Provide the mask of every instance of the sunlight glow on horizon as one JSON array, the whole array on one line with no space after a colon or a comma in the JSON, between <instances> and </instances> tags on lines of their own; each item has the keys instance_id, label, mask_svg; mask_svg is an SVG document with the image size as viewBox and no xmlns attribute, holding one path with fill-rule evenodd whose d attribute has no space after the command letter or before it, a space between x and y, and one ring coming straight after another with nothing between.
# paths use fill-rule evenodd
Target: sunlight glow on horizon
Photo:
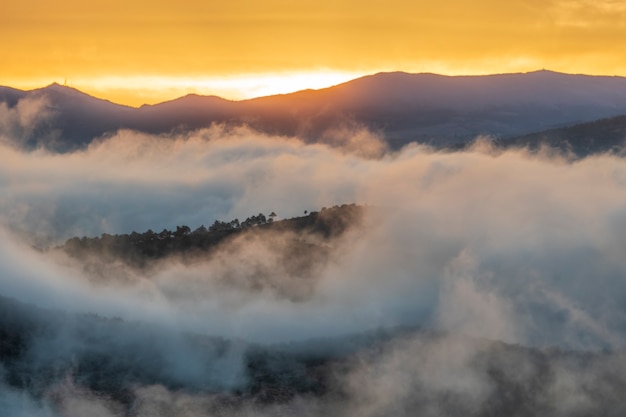
<instances>
[{"instance_id":1,"label":"sunlight glow on horizon","mask_svg":"<svg viewBox=\"0 0 626 417\"><path fill-rule=\"evenodd\" d=\"M545 69L558 72L573 74L581 73L566 63L549 67L542 66L540 61L528 56L514 59L486 60L469 65L451 65L445 62L431 61L423 61L416 65L400 69L389 67L381 67L367 71L350 71L333 69L288 71L224 75L189 76L177 75L105 75L97 76L36 78L5 80L0 85L26 90L39 89L55 83L76 89L84 93L122 105L137 107L169 101L191 94L206 96L215 96L228 100L236 101L281 94L286 94L309 89L317 90L335 86L362 77L382 72L430 73L448 76L475 76L514 73L524 73ZM624 76L616 73L611 74L598 71L585 71L585 75L610 76ZM493 72L492 68L501 68Z\"/></svg>"},{"instance_id":2,"label":"sunlight glow on horizon","mask_svg":"<svg viewBox=\"0 0 626 417\"><path fill-rule=\"evenodd\" d=\"M74 88L89 94L121 104L133 106L139 106L143 104L153 104L177 98L188 94L213 95L230 100L242 100L278 94L285 94L308 89L320 89L334 86L369 74L365 73L326 70L320 71L255 74L245 74L226 76L191 77L154 75L110 76L71 78L45 80L39 79L24 81L13 81L12 87L31 90L55 83Z\"/></svg>"},{"instance_id":3,"label":"sunlight glow on horizon","mask_svg":"<svg viewBox=\"0 0 626 417\"><path fill-rule=\"evenodd\" d=\"M421 0L391 0L385 3L353 0L323 0L298 2L238 0L227 2L180 0L176 2L97 0L90 2L74 0L28 2L9 0L0 2L0 36L3 40L3 64L0 68L0 85L26 89L39 88L54 82L67 84L87 93L119 103L136 106L168 100L190 93L218 96L233 100L326 87L380 71L428 72L446 75L477 75L532 71L544 68L559 72L626 76L626 8L619 0L525 0L521 2L443 0L436 2Z\"/></svg>"}]
</instances>

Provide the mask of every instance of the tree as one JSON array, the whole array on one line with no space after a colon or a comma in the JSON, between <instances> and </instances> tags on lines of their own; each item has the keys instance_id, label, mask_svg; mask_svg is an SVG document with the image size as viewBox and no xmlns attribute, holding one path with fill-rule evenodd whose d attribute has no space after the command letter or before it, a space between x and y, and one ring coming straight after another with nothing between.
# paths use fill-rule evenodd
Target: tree
<instances>
[{"instance_id":1,"label":"tree","mask_svg":"<svg viewBox=\"0 0 626 417\"><path fill-rule=\"evenodd\" d=\"M194 234L204 234L208 232L208 231L204 225L202 225L196 229L193 233Z\"/></svg>"},{"instance_id":2,"label":"tree","mask_svg":"<svg viewBox=\"0 0 626 417\"><path fill-rule=\"evenodd\" d=\"M184 225L180 226L176 226L176 232L173 234L177 237L179 237L187 235L191 232L191 230L188 226Z\"/></svg>"}]
</instances>

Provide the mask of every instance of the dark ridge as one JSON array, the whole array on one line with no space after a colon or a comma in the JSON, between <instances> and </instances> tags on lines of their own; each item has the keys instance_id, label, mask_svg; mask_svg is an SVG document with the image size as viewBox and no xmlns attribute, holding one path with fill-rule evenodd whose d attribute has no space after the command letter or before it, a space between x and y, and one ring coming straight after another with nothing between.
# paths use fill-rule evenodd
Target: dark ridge
<instances>
[{"instance_id":1,"label":"dark ridge","mask_svg":"<svg viewBox=\"0 0 626 417\"><path fill-rule=\"evenodd\" d=\"M577 157L583 157L595 154L605 153L622 154L626 143L626 115L612 118L608 118L558 129L554 129L530 134L511 139L499 141L499 145L506 148L515 147L524 147L534 151L544 147L554 148L566 153L571 153Z\"/></svg>"},{"instance_id":2,"label":"dark ridge","mask_svg":"<svg viewBox=\"0 0 626 417\"><path fill-rule=\"evenodd\" d=\"M17 89L6 87L0 86L0 106L3 101L9 108L14 107L18 102L21 99L26 96L27 92Z\"/></svg>"},{"instance_id":3,"label":"dark ridge","mask_svg":"<svg viewBox=\"0 0 626 417\"><path fill-rule=\"evenodd\" d=\"M62 246L57 248L75 260L95 285L107 285L112 281L125 282L137 274L149 279L165 264L179 263L186 264L198 264L211 261L224 272L217 278L221 284L254 293L264 290L294 302L309 299L315 290L322 267L341 255L342 236L363 223L366 208L352 204L344 204L290 219L274 221L274 212L267 216L260 213L245 220L216 221L208 228L202 226L193 231L186 225L176 227L175 231L166 230L156 233L151 230L146 232L117 235L104 234L98 238L71 238ZM238 254L241 245L251 244L262 247L277 262L275 267L254 259L241 259Z\"/></svg>"},{"instance_id":4,"label":"dark ridge","mask_svg":"<svg viewBox=\"0 0 626 417\"><path fill-rule=\"evenodd\" d=\"M330 240L340 236L353 226L361 223L365 208L354 204L346 204L308 213L304 216L275 221L276 213L254 215L242 221L235 219L228 221L215 220L208 228L201 226L192 231L187 225L178 226L173 231L165 229L160 232L148 231L141 233L120 234L116 235L104 234L99 237L75 237L67 240L64 245L58 248L77 259L87 258L92 253L125 261L129 266L144 267L148 262L176 255L197 255L209 253L220 244L239 235L246 234L259 234L275 232L290 232L296 236L314 235L324 240Z\"/></svg>"},{"instance_id":5,"label":"dark ridge","mask_svg":"<svg viewBox=\"0 0 626 417\"><path fill-rule=\"evenodd\" d=\"M332 87L240 101L231 101L193 94L160 104L131 108L91 97L67 86L54 84L45 88L26 92L4 88L0 90L0 101L13 108L20 99L36 96L47 96L54 114L47 121L47 129L35 133L30 129L25 129L24 137L15 138L16 144L27 149L41 147L60 152L67 152L86 147L93 140L127 129L156 134L168 134L172 132L188 132L218 124L233 126L245 125L268 135L297 136L311 143L323 142L329 132L346 127L365 127L381 133L391 147L397 149L410 142L426 143L438 147L470 142L480 134L507 139L545 130L626 114L626 78L564 74L547 71L537 71L532 73L476 76L445 76L433 74L381 73L360 78Z\"/></svg>"}]
</instances>

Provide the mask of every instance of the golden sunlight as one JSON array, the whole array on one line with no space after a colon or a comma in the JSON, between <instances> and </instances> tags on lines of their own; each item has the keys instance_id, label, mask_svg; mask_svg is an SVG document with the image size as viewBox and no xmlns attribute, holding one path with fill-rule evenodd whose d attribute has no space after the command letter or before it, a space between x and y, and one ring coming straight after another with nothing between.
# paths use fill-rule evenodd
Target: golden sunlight
<instances>
[{"instance_id":1,"label":"golden sunlight","mask_svg":"<svg viewBox=\"0 0 626 417\"><path fill-rule=\"evenodd\" d=\"M433 72L450 75L523 72L546 68L554 71L603 75L626 75L626 27L623 23L626 12L622 2L614 0L526 0L521 2L441 0L437 2L392 0L384 4L372 1L304 1L300 2L237 0L226 2L182 0L175 3L143 0L128 2L117 0L85 2L77 0L27 2L9 0L0 2L0 36L3 40L3 64L0 69L0 84L23 88L37 88L55 81L62 83L66 76L69 85L110 100L132 105L161 101L189 93L215 94L232 100L333 85L361 75L384 71Z\"/></svg>"},{"instance_id":2,"label":"golden sunlight","mask_svg":"<svg viewBox=\"0 0 626 417\"><path fill-rule=\"evenodd\" d=\"M74 79L37 79L24 82L14 81L11 85L25 89L38 88L54 82L75 88L92 95L130 106L139 106L143 104L153 104L177 98L188 94L213 95L232 100L240 100L264 96L294 92L299 90L324 88L339 84L364 75L356 72L322 71L254 74L246 74L226 76L194 77L150 75L120 77L116 76L86 77Z\"/></svg>"}]
</instances>

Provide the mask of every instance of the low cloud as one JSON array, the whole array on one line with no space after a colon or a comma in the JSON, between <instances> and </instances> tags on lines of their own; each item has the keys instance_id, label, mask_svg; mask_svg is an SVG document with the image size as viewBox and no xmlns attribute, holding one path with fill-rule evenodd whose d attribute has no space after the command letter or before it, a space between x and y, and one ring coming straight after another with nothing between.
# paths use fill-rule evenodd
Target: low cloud
<instances>
[{"instance_id":1,"label":"low cloud","mask_svg":"<svg viewBox=\"0 0 626 417\"><path fill-rule=\"evenodd\" d=\"M19 100L15 106L9 107L6 102L0 102L0 143L17 147L22 147L27 146L29 141L36 135L41 139L53 140L58 133L49 129L47 124L56 113L51 107L48 100L45 96L30 96Z\"/></svg>"},{"instance_id":2,"label":"low cloud","mask_svg":"<svg viewBox=\"0 0 626 417\"><path fill-rule=\"evenodd\" d=\"M233 405L237 415L275 415L286 412L317 416L335 410L337 415L407 415L406 410L421 409L424 415L455 414L454 403L478 414L492 399L494 380L480 364L487 339L534 347L582 350L621 349L626 338L624 237L626 230L626 164L615 155L600 155L574 161L548 152L532 154L523 149L498 152L482 143L464 152L440 152L415 144L393 153L374 146L364 154L353 151L358 138L343 147L306 144L296 138L273 138L244 128L232 129L216 126L181 136L153 136L126 131L94 143L85 150L61 155L44 151L22 152L5 146L0 149L0 214L5 230L0 237L1 294L43 307L144 322L171 331L185 331L268 345L278 343L340 337L379 328L415 327L451 335L439 339L409 338L391 341L378 354L366 353L339 374L339 384L349 400L325 405L315 397L299 396L281 405ZM95 283L81 263L40 247L57 245L72 236L154 230L185 224L193 229L203 224L275 211L281 219L351 201L368 206L364 222L330 243L330 252L305 270L294 269L280 254L289 249L294 236L287 233L241 236L223 245L209 257L189 262L178 258L166 259L147 272L120 265L98 265L101 280ZM610 366L624 367L620 355L595 362L593 370L555 361L544 401L555 404L555 415L565 415L579 407L593 411L596 403L586 384L585 371L604 376ZM221 403L218 394L196 393L150 384L137 387L135 415L201 415ZM59 415L75 415L87 401L102 415L120 415L118 400L99 399L67 384L56 391L64 400L53 402ZM526 358L514 367L525 382L532 385L536 363ZM193 365L173 362L164 368L179 371L186 384L193 380ZM235 351L224 364L232 376L242 364L243 351ZM195 357L186 343L171 349L172 358ZM313 245L326 244L312 236L303 236ZM442 409L442 392L450 399Z\"/></svg>"},{"instance_id":3,"label":"low cloud","mask_svg":"<svg viewBox=\"0 0 626 417\"><path fill-rule=\"evenodd\" d=\"M244 218L256 213L276 211L283 218L344 202L355 202L372 206L366 229L356 238L349 234L337 244L332 262L318 267L313 280L299 289L303 303L282 302L279 290L270 298L241 294L242 286L219 287L219 276L230 272L240 278L262 269L276 288L294 285L267 245L281 246L281 236L273 236L274 243L250 241L223 250L228 254L193 265L166 264L141 287L183 306L196 305L193 295L204 294L213 317L220 317L218 299L231 290L237 306L238 325L243 334L259 329L252 317L263 317L267 322L281 323L287 315L309 320L310 332L321 337L330 316L340 317L333 323L351 322L339 332L380 325L420 324L513 342L601 346L622 344L625 323L616 290L623 290L619 279L626 266L620 253L626 221L626 206L622 198L626 177L622 159L606 154L572 162L560 156L532 155L521 149L498 153L483 145L461 153L441 153L417 144L373 159L323 145L307 145L298 140L267 137L244 128L230 129L218 126L181 137L158 137L123 131L82 151L61 155L38 151L28 153L3 148L0 212L7 228L41 243L56 244L72 236L154 230L186 224L193 228L221 219ZM167 290L182 277L188 277L192 290ZM48 271L44 255L30 253L25 263L33 266L30 257L42 258L41 275ZM223 262L231 257L242 262ZM319 332L312 331L319 321Z\"/></svg>"}]
</instances>

